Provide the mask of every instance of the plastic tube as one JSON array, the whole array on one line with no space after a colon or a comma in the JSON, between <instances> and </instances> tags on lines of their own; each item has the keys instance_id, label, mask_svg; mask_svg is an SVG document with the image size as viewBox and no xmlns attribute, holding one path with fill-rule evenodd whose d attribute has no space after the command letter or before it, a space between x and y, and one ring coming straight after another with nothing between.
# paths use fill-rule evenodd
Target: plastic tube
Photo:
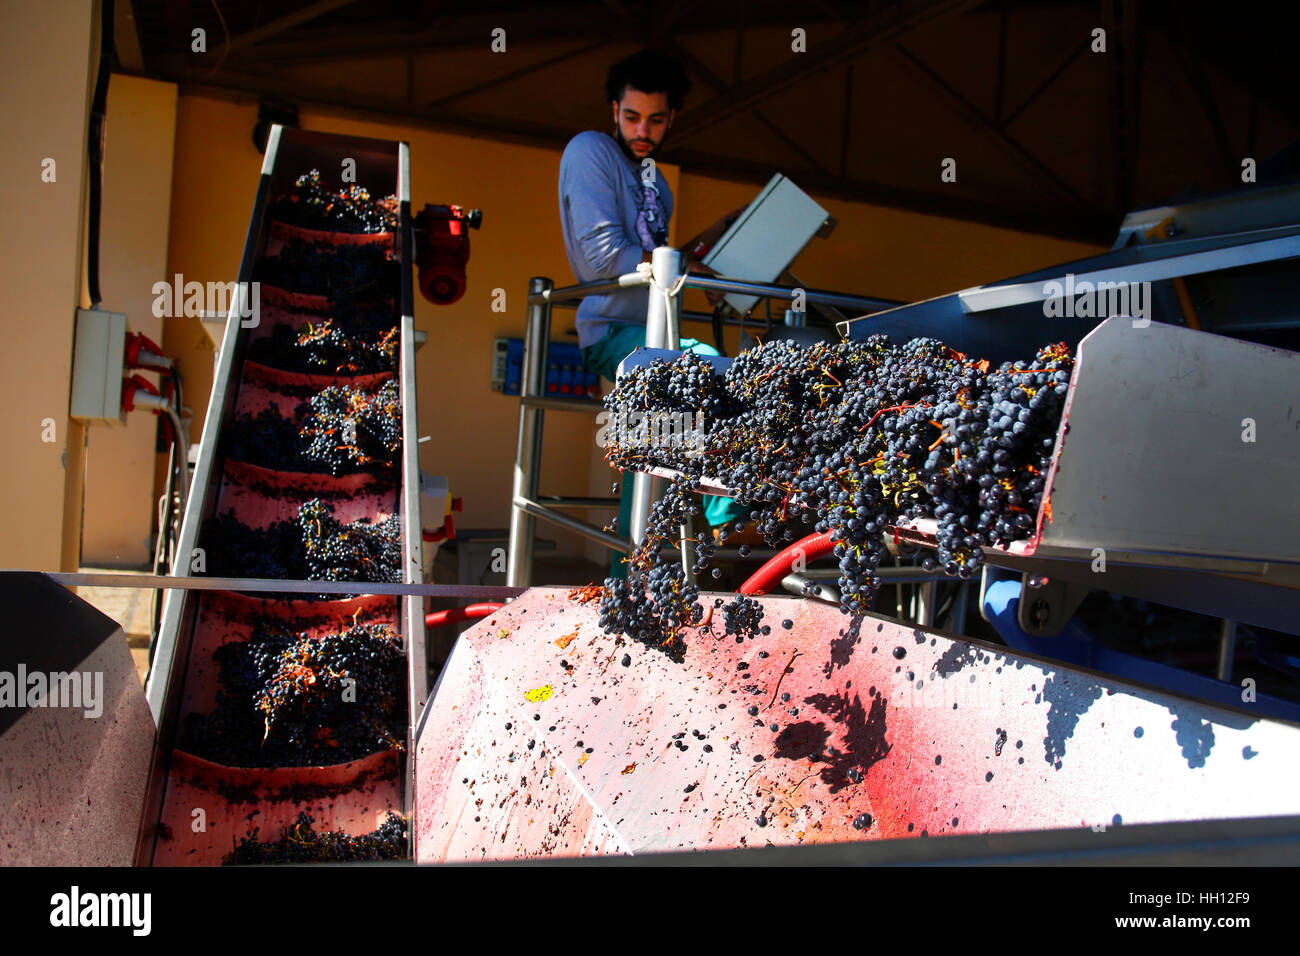
<instances>
[{"instance_id":1,"label":"plastic tube","mask_svg":"<svg viewBox=\"0 0 1300 956\"><path fill-rule=\"evenodd\" d=\"M436 627L459 622L464 620L489 616L502 608L504 604L493 602L485 602L434 612L426 615L425 623L427 627Z\"/></svg>"},{"instance_id":2,"label":"plastic tube","mask_svg":"<svg viewBox=\"0 0 1300 956\"><path fill-rule=\"evenodd\" d=\"M775 555L764 564L747 580L739 587L739 593L745 595L756 595L766 593L779 583L791 570L796 561L810 562L819 558L832 551L835 544L828 531L809 535L793 543Z\"/></svg>"}]
</instances>

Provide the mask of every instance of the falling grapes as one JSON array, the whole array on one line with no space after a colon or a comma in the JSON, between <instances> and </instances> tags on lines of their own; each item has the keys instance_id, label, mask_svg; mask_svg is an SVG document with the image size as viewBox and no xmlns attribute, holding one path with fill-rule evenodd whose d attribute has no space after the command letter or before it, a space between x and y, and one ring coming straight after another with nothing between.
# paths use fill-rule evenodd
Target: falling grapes
<instances>
[{"instance_id":1,"label":"falling grapes","mask_svg":"<svg viewBox=\"0 0 1300 956\"><path fill-rule=\"evenodd\" d=\"M365 519L345 524L334 518L334 508L318 499L313 499L300 506L298 521L308 579L334 581L400 582L401 542L400 517L395 514L373 525Z\"/></svg>"},{"instance_id":2,"label":"falling grapes","mask_svg":"<svg viewBox=\"0 0 1300 956\"><path fill-rule=\"evenodd\" d=\"M607 580L601 604L601 626L653 645L676 648L679 628L700 622L697 590L686 582L678 560L660 555L682 522L698 511L689 488L705 474L730 489L770 546L780 547L813 531L830 532L839 569L840 607L857 620L869 608L881 580L876 569L886 552L885 529L904 518L934 518L938 526L935 553L924 566L966 580L982 566L984 548L1027 538L1034 528L1074 361L1065 345L1043 347L1032 362L1005 363L995 370L925 337L897 346L878 334L864 341L804 346L780 340L743 352L720 378L693 353L631 369L605 401L614 422L641 425L614 429L606 458L624 471L666 466L681 473L651 511L645 542L629 557L626 581ZM656 417L693 415L705 411L703 449L661 439L645 424ZM761 605L739 596L722 609L726 632L752 636L761 627ZM697 550L696 572L706 569L712 556L707 543Z\"/></svg>"}]
</instances>

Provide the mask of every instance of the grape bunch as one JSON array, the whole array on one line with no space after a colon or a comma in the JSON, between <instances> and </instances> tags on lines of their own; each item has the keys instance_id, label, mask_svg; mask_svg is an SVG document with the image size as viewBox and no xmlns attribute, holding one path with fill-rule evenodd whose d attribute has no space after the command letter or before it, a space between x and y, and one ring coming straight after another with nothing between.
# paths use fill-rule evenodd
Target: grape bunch
<instances>
[{"instance_id":1,"label":"grape bunch","mask_svg":"<svg viewBox=\"0 0 1300 956\"><path fill-rule=\"evenodd\" d=\"M685 585L665 591L675 563L659 553L690 508L681 501L688 486L706 474L730 489L770 546L778 547L812 531L830 532L840 569L841 609L859 618L869 608L880 581L877 568L886 552L885 529L904 518L936 518L938 528L935 555L925 559L925 568L967 579L981 567L984 548L1026 538L1033 530L1072 372L1073 356L1064 344L1042 348L1031 362L1006 363L994 370L926 337L898 346L878 334L866 340L804 346L784 340L742 352L721 378L702 375L703 362L691 353L631 370L606 399L606 408L617 417L707 412L703 453L689 454L670 442L650 442L616 429L605 457L624 471L666 466L682 473L671 489L672 504L651 512L647 542L632 556L626 584L607 581L601 616L604 627L653 643L670 641L678 628L698 619L686 603L692 592ZM762 618L741 599L724 610L728 632L756 632ZM697 572L709 564L709 548L698 551Z\"/></svg>"},{"instance_id":2,"label":"grape bunch","mask_svg":"<svg viewBox=\"0 0 1300 956\"><path fill-rule=\"evenodd\" d=\"M226 436L226 454L231 459L279 471L329 474L335 476L366 472L392 477L401 447L401 412L399 383L393 378L373 391L344 385L326 387L295 409L296 421L282 417L273 405L253 414L235 415Z\"/></svg>"},{"instance_id":3,"label":"grape bunch","mask_svg":"<svg viewBox=\"0 0 1300 956\"><path fill-rule=\"evenodd\" d=\"M232 509L204 523L202 538L208 573L220 577L233 577L398 583L401 579L401 518L396 513L376 523L364 518L345 524L334 517L334 507L316 498L301 504L297 519L277 521L262 529L252 528L237 520Z\"/></svg>"},{"instance_id":4,"label":"grape bunch","mask_svg":"<svg viewBox=\"0 0 1300 956\"><path fill-rule=\"evenodd\" d=\"M348 184L336 192L324 184L319 170L313 169L308 173L298 177L291 192L275 201L271 211L271 219L307 229L353 233L394 232L397 227L400 204L396 196L392 195L376 200L372 198L368 190L359 184Z\"/></svg>"},{"instance_id":5,"label":"grape bunch","mask_svg":"<svg viewBox=\"0 0 1300 956\"><path fill-rule=\"evenodd\" d=\"M317 832L313 825L316 820L305 811L301 811L295 824L285 828L276 841L258 842L259 827L255 827L222 861L222 865L244 865L325 862L347 862L401 860L407 857L408 824L404 818L390 812L376 830L361 836L354 837L341 830Z\"/></svg>"},{"instance_id":6,"label":"grape bunch","mask_svg":"<svg viewBox=\"0 0 1300 956\"><path fill-rule=\"evenodd\" d=\"M404 749L406 714L406 662L399 636L386 624L359 624L323 637L293 633L261 621L248 641L223 644L213 655L220 667L220 685L215 708L211 714L191 714L186 718L181 745L188 752L224 765L253 767L316 766L349 762L377 752Z\"/></svg>"},{"instance_id":7,"label":"grape bunch","mask_svg":"<svg viewBox=\"0 0 1300 956\"><path fill-rule=\"evenodd\" d=\"M623 634L667 653L672 659L681 660L686 649L678 636L678 628L699 625L704 614L698 604L699 588L689 583L681 562L661 559L660 550L668 541L675 541L680 526L701 510L687 480L678 477L670 483L663 496L652 504L644 543L629 557L626 579L608 578L600 604L599 623L606 632Z\"/></svg>"},{"instance_id":8,"label":"grape bunch","mask_svg":"<svg viewBox=\"0 0 1300 956\"><path fill-rule=\"evenodd\" d=\"M401 410L399 384L394 378L373 391L345 386L330 386L313 396L300 433L307 444L302 452L304 457L335 476L359 470L377 470L387 473L394 468L401 445Z\"/></svg>"},{"instance_id":9,"label":"grape bunch","mask_svg":"<svg viewBox=\"0 0 1300 956\"><path fill-rule=\"evenodd\" d=\"M312 580L382 582L401 583L401 531L400 518L396 513L374 525L365 519L345 524L334 517L334 507L317 499L312 499L300 506L298 520L306 568L306 578Z\"/></svg>"},{"instance_id":10,"label":"grape bunch","mask_svg":"<svg viewBox=\"0 0 1300 956\"><path fill-rule=\"evenodd\" d=\"M286 371L304 373L351 375L395 371L399 332L392 309L349 305L313 319L297 330L284 323L276 323L270 335L251 341L247 358L261 364Z\"/></svg>"},{"instance_id":11,"label":"grape bunch","mask_svg":"<svg viewBox=\"0 0 1300 956\"><path fill-rule=\"evenodd\" d=\"M256 280L292 293L326 296L339 301L372 302L391 301L395 299L400 277L400 263L391 257L385 249L375 244L351 245L333 245L326 243L311 243L295 239L284 244L278 255L260 260L253 275Z\"/></svg>"}]
</instances>

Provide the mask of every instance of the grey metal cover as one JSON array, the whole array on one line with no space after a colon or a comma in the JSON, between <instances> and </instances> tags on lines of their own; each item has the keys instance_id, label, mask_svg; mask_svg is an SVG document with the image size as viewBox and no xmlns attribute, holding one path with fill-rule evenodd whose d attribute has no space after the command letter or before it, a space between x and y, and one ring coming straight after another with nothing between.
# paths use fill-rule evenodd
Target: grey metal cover
<instances>
[{"instance_id":1,"label":"grey metal cover","mask_svg":"<svg viewBox=\"0 0 1300 956\"><path fill-rule=\"evenodd\" d=\"M778 173L774 176L712 248L702 261L719 274L766 282L775 281L800 253L826 221L829 214L789 179ZM725 300L740 313L747 313L758 300L757 296L729 293Z\"/></svg>"},{"instance_id":2,"label":"grey metal cover","mask_svg":"<svg viewBox=\"0 0 1300 956\"><path fill-rule=\"evenodd\" d=\"M1077 363L1047 489L1051 518L1042 527L1041 548L1091 551L1095 547L1168 556L1180 555L1242 560L1300 563L1300 354L1160 323L1135 328L1131 319L1115 317L1103 323L1080 343Z\"/></svg>"}]
</instances>

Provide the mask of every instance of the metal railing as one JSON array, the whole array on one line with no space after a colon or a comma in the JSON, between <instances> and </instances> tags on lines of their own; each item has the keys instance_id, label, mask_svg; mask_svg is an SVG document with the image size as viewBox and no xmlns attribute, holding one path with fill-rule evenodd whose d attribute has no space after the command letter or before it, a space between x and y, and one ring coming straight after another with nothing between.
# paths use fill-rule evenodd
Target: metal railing
<instances>
[{"instance_id":1,"label":"metal railing","mask_svg":"<svg viewBox=\"0 0 1300 956\"><path fill-rule=\"evenodd\" d=\"M637 288L652 288L647 311L647 347L677 350L680 346L680 328L682 320L713 321L709 315L681 311L680 296L684 288L740 293L764 298L793 301L800 297L805 304L858 310L865 314L895 307L895 301L800 287L683 273L683 254L673 247L659 247L653 251L649 268L610 279L557 288L549 277L534 277L529 280L528 313L524 343L517 452L512 488L512 502L507 559L507 585L522 588L531 585L534 534L538 518L627 554L644 538L649 511L662 479L638 471L633 477L632 517L626 538L563 512L578 509L617 509L620 500L586 497L538 496L544 417L546 410L597 414L604 406L587 400L549 397L544 393L553 307L575 307L584 297ZM691 563L683 544L683 561L689 575ZM728 324L742 324L733 318Z\"/></svg>"}]
</instances>

